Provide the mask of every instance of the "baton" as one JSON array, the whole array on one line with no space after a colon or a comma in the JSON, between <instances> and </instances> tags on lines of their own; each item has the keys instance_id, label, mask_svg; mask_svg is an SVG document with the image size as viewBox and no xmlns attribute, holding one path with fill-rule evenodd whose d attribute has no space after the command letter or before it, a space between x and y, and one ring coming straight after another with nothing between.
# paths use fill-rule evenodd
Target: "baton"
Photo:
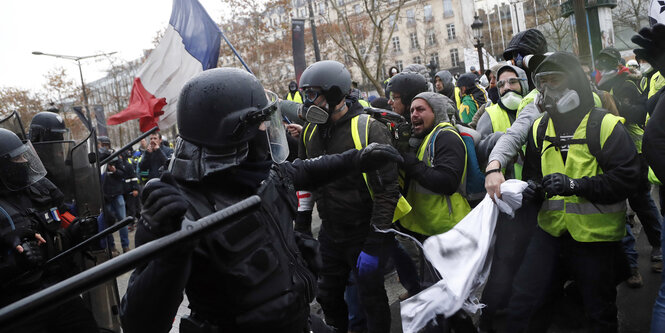
<instances>
[{"instance_id":1,"label":"baton","mask_svg":"<svg viewBox=\"0 0 665 333\"><path fill-rule=\"evenodd\" d=\"M182 223L181 230L149 242L137 248L89 269L4 307L0 309L0 327L6 328L10 323L15 325L35 314L36 310L45 310L84 292L108 280L126 272L147 261L159 255L163 255L165 250L200 237L216 227L220 226L227 219L241 216L261 203L261 198L256 194L235 204L195 221L185 219Z\"/></svg>"},{"instance_id":2,"label":"baton","mask_svg":"<svg viewBox=\"0 0 665 333\"><path fill-rule=\"evenodd\" d=\"M106 164L126 150L141 140L153 133L159 129L158 126L155 126L132 141L116 151L112 154L101 161L99 163L99 167L100 167L105 164Z\"/></svg>"},{"instance_id":3,"label":"baton","mask_svg":"<svg viewBox=\"0 0 665 333\"><path fill-rule=\"evenodd\" d=\"M127 217L108 228L98 233L82 242L50 259L43 264L48 265L54 262L75 252L91 243L100 239L114 232L131 223L135 220L134 217Z\"/></svg>"}]
</instances>

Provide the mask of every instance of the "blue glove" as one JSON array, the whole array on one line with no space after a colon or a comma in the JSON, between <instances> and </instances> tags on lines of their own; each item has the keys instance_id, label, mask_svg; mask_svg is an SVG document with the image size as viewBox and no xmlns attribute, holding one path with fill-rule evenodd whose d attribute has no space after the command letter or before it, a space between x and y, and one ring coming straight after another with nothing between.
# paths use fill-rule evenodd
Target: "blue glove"
<instances>
[{"instance_id":1,"label":"blue glove","mask_svg":"<svg viewBox=\"0 0 665 333\"><path fill-rule=\"evenodd\" d=\"M356 267L360 276L364 276L373 273L378 269L379 265L379 257L368 254L362 250L358 257Z\"/></svg>"}]
</instances>

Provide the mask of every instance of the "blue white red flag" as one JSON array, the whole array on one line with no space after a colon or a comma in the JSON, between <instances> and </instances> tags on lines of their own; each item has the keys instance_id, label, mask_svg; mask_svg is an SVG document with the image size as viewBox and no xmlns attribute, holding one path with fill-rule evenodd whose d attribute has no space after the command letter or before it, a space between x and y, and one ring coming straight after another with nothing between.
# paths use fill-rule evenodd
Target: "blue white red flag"
<instances>
[{"instance_id":1,"label":"blue white red flag","mask_svg":"<svg viewBox=\"0 0 665 333\"><path fill-rule=\"evenodd\" d=\"M191 77L207 69L217 67L221 38L222 34L218 26L210 17L200 3L196 0L174 0L169 25L159 44L150 54L140 69L134 82L128 107L120 112L108 118L108 125L119 124L132 119L140 118L140 128L144 132L158 125L160 129L166 129L176 123L176 107L179 94L182 87Z\"/></svg>"}]
</instances>

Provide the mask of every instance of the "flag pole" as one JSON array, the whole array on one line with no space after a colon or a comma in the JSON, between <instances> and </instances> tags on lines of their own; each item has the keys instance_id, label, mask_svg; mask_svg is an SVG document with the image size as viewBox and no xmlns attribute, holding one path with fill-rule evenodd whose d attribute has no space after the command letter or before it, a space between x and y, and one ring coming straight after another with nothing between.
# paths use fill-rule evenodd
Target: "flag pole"
<instances>
[{"instance_id":1,"label":"flag pole","mask_svg":"<svg viewBox=\"0 0 665 333\"><path fill-rule=\"evenodd\" d=\"M221 28L220 29L221 35L222 37L235 55L248 72L252 74L253 76L253 72L251 70L237 51L225 35Z\"/></svg>"}]
</instances>

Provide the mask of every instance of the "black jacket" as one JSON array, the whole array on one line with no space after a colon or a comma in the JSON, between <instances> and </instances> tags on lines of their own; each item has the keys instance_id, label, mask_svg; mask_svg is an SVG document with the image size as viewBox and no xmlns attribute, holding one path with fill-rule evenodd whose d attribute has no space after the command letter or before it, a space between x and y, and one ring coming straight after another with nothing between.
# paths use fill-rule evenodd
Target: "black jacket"
<instances>
[{"instance_id":1,"label":"black jacket","mask_svg":"<svg viewBox=\"0 0 665 333\"><path fill-rule=\"evenodd\" d=\"M305 161L298 159L292 163L287 162L279 165L240 165L199 183L178 183L178 187L185 195L190 205L186 217L194 220L215 210L220 210L256 192L262 197L261 207L246 216L226 221L223 226L200 239L197 243L185 245L138 267L133 273L121 305L121 318L125 332L165 332L170 330L172 322L185 291L188 297L192 311L210 323L217 324L223 332L300 332L309 315L309 302L313 301L316 279L312 273L318 265L311 255L317 251L305 245L307 239L294 236L292 222L297 210L296 189L319 187L323 183L356 171L359 151L353 150L341 154ZM139 246L158 238L139 222L135 242Z\"/></svg>"},{"instance_id":2,"label":"black jacket","mask_svg":"<svg viewBox=\"0 0 665 333\"><path fill-rule=\"evenodd\" d=\"M131 169L126 167L124 161L118 158L117 158L106 166L106 170L102 176L102 186L105 200L109 200L113 197L125 194L126 188L125 180L128 178L130 179L134 177L134 174ZM115 172L110 172L107 168L112 165L115 167Z\"/></svg>"},{"instance_id":3,"label":"black jacket","mask_svg":"<svg viewBox=\"0 0 665 333\"><path fill-rule=\"evenodd\" d=\"M166 168L168 159L166 153L161 146L160 149L152 152L145 151L142 158L141 162L139 164L139 169L143 172L147 171L148 173L147 179L159 178L161 174L160 168L164 167L164 169Z\"/></svg>"},{"instance_id":4,"label":"black jacket","mask_svg":"<svg viewBox=\"0 0 665 333\"><path fill-rule=\"evenodd\" d=\"M656 101L652 116L647 124L643 140L643 147L642 147L644 155L655 174L661 181L665 180L665 156L663 156L665 149L665 128L663 125L665 122L665 94L663 93L664 89L661 89L658 94L655 95L651 98Z\"/></svg>"},{"instance_id":5,"label":"black jacket","mask_svg":"<svg viewBox=\"0 0 665 333\"><path fill-rule=\"evenodd\" d=\"M387 239L385 234L371 231L372 225L382 230L390 227L399 195L397 164L389 164L374 172L368 174L368 179L374 195L373 200L361 173L352 174L332 182L319 188L309 188L313 193L322 222L322 232L328 233L331 239L341 243L348 242L365 242L364 251L371 254L376 254ZM314 133L302 131L298 155L301 159L318 157L322 155L339 153L355 148L351 132L351 118L364 113L363 107L359 103L347 99L348 112L333 124L318 125ZM368 144L374 142L391 144L391 138L388 130L384 124L371 119L369 126ZM308 138L306 147L302 137Z\"/></svg>"}]
</instances>

